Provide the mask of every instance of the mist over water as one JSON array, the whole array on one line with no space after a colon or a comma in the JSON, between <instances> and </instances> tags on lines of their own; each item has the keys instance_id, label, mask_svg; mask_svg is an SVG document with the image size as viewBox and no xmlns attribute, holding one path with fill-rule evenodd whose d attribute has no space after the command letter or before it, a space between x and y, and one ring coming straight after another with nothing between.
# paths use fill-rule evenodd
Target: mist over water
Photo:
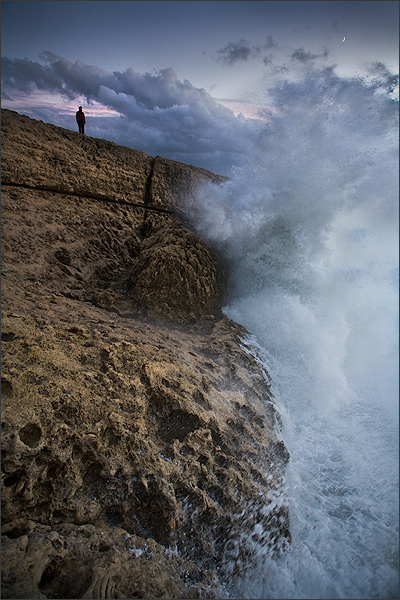
<instances>
[{"instance_id":1,"label":"mist over water","mask_svg":"<svg viewBox=\"0 0 400 600\"><path fill-rule=\"evenodd\" d=\"M248 579L232 583L230 598L398 598L398 99L393 91L394 79L378 64L368 78L340 79L333 70L305 71L294 78L261 84L253 100L273 114L261 129L246 164L233 170L229 182L219 187L210 185L201 190L195 207L198 231L223 257L229 270L229 297L224 313L245 326L251 334L248 340L272 377L275 400L283 421L282 437L291 455L286 475L286 492L291 513L292 549L281 557L269 557L260 548L259 563Z\"/></svg>"}]
</instances>

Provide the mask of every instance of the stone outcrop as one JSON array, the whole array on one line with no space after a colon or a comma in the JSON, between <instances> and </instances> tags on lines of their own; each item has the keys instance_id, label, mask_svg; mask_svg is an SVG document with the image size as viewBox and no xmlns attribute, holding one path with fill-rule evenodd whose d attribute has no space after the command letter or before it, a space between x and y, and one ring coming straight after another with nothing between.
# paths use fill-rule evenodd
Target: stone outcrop
<instances>
[{"instance_id":1,"label":"stone outcrop","mask_svg":"<svg viewBox=\"0 0 400 600\"><path fill-rule=\"evenodd\" d=\"M218 598L220 585L251 566L251 555L261 548L282 550L290 539L288 513L282 497L283 472L289 455L276 433L279 424L267 375L245 345L246 330L221 314L226 276L218 258L194 233L188 213L198 185L206 181L221 183L226 179L200 169L88 137L2 109L2 593L7 598Z\"/></svg>"}]
</instances>

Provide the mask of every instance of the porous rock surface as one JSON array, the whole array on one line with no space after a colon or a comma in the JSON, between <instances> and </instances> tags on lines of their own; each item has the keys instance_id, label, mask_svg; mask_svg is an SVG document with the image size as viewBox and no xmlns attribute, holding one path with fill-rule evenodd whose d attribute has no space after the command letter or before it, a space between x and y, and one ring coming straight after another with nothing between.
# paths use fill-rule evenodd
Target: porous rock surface
<instances>
[{"instance_id":1,"label":"porous rock surface","mask_svg":"<svg viewBox=\"0 0 400 600\"><path fill-rule=\"evenodd\" d=\"M221 314L226 276L217 256L197 237L184 214L204 180L222 184L225 178L200 169L88 137L2 109L2 377L2 598L216 598L229 578L251 567L252 556L259 548L282 550L290 539L288 514L282 494L282 482L288 453L276 433L278 422L267 375L246 347L246 330Z\"/></svg>"}]
</instances>

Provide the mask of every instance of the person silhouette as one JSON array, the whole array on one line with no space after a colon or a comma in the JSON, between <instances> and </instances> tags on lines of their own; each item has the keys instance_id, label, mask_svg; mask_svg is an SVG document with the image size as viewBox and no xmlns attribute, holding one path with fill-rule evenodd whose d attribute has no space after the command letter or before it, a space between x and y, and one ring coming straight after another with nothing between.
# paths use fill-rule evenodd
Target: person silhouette
<instances>
[{"instance_id":1,"label":"person silhouette","mask_svg":"<svg viewBox=\"0 0 400 600\"><path fill-rule=\"evenodd\" d=\"M78 124L79 129L79 133L80 133L84 134L84 126L86 121L85 120L85 115L82 110L82 107L80 106L78 111L76 113L76 120Z\"/></svg>"}]
</instances>

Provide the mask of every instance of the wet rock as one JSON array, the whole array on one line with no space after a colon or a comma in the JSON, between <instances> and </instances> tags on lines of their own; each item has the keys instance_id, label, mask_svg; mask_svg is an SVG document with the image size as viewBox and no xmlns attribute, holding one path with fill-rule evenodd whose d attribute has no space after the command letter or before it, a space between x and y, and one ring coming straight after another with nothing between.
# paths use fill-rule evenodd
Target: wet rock
<instances>
[{"instance_id":1,"label":"wet rock","mask_svg":"<svg viewBox=\"0 0 400 600\"><path fill-rule=\"evenodd\" d=\"M17 525L23 535L17 536L13 522L5 529L6 533L2 535L2 556L3 560L2 581L2 598L89 598L93 599L130 598L216 598L217 577L214 573L201 570L189 561L182 560L176 552L164 548L151 539L146 540L117 527L99 528L92 525L82 525L60 524L56 530L44 525L20 521Z\"/></svg>"}]
</instances>

